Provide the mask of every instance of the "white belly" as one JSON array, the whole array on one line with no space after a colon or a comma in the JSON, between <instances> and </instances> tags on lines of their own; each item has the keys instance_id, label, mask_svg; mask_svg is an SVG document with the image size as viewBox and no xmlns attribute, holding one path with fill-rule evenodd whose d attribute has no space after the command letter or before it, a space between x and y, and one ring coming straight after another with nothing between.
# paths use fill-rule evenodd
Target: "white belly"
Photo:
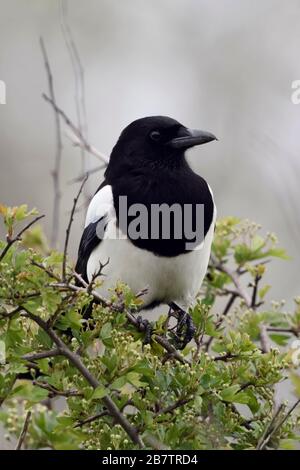
<instances>
[{"instance_id":1,"label":"white belly","mask_svg":"<svg viewBox=\"0 0 300 470\"><path fill-rule=\"evenodd\" d=\"M109 262L103 271L103 285L98 289L100 294L108 299L111 295L109 289L114 288L118 282L126 283L134 293L138 293L141 289L148 288L148 292L143 298L145 305L150 304L154 301L165 303L176 301L186 307L192 305L199 290L207 270L214 230L214 220L201 247L188 253L174 257L159 257L150 252L136 247L127 239L110 239L110 227L107 228L106 238L95 248L90 257L87 266L87 275L89 280L99 268L99 261L105 263L109 258ZM110 221L111 229L114 230L114 221Z\"/></svg>"}]
</instances>

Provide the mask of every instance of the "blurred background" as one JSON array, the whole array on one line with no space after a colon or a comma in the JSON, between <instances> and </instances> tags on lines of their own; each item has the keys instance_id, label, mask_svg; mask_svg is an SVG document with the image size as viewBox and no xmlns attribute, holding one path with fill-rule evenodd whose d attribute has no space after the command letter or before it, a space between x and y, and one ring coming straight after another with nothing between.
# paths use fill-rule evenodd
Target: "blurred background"
<instances>
[{"instance_id":1,"label":"blurred background","mask_svg":"<svg viewBox=\"0 0 300 470\"><path fill-rule=\"evenodd\" d=\"M272 298L291 298L300 293L299 278L299 245L300 215L299 211L300 141L299 135L300 107L291 102L292 82L300 78L300 0L260 0L94 0L62 2L58 0L0 0L0 79L5 81L7 89L7 105L0 105L0 143L1 147L0 202L7 205L26 203L47 215L44 224L47 235L51 236L53 201L53 183L51 173L54 167L56 146L54 113L40 95L48 90L47 78L39 41L40 35L44 39L53 75L57 103L78 125L78 117L88 141L105 154L109 154L121 130L134 119L153 114L170 115L186 125L211 131L219 137L219 142L191 150L188 158L193 168L207 179L214 192L219 216L234 215L249 218L263 225L264 231L274 231L291 256L291 262L275 261L269 279L273 285ZM63 147L61 174L62 202L57 244L61 248L73 199L79 185L69 182L82 173L82 154L65 135L65 128L62 123ZM84 209L77 214L72 231L71 254L75 258L82 227ZM88 179L86 198L93 193L101 181L103 175L99 172ZM85 154L85 169L97 167L100 163L95 157ZM72 50L72 41L80 57L84 77Z\"/></svg>"}]
</instances>

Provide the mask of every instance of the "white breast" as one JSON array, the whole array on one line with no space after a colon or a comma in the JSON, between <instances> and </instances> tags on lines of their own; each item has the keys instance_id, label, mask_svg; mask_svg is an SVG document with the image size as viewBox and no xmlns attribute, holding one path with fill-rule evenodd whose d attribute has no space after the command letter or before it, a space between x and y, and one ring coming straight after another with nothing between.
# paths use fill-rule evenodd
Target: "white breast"
<instances>
[{"instance_id":1,"label":"white breast","mask_svg":"<svg viewBox=\"0 0 300 470\"><path fill-rule=\"evenodd\" d=\"M113 202L111 189L107 186L104 195L106 210L110 214L104 240L93 250L87 265L87 275L89 280L99 268L99 261L103 263L110 261L103 271L105 275L103 285L99 288L100 294L108 298L111 294L110 289L116 286L117 282L123 282L129 285L133 292L136 293L147 287L149 292L143 298L146 305L156 301L167 303L175 300L183 306L189 306L194 302L207 270L213 237L216 214L215 209L212 223L200 248L185 254L174 257L159 257L149 251L141 249L135 246L127 239L114 239L117 231L115 213L112 209ZM95 202L93 211L88 212L89 222L97 220L103 213ZM98 203L101 198L98 194Z\"/></svg>"}]
</instances>

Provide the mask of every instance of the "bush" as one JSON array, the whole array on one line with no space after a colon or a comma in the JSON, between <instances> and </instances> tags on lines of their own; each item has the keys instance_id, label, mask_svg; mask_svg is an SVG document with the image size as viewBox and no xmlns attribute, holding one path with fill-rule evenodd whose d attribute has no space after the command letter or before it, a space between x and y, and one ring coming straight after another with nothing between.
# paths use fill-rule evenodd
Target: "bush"
<instances>
[{"instance_id":1,"label":"bush","mask_svg":"<svg viewBox=\"0 0 300 470\"><path fill-rule=\"evenodd\" d=\"M97 284L106 281L100 274L89 286L77 277L76 284L72 263L67 261L66 254L50 251L39 227L27 224L19 237L15 232L17 224L37 215L34 211L28 212L26 206L11 208L1 206L0 210L7 228L7 240L0 243L0 349L2 356L0 387L1 419L8 433L7 438L18 437L17 447L63 449L135 449L143 447L158 449L267 449L291 448L298 439L296 405L276 402L276 387L290 376L300 395L300 379L295 372L298 362L299 344L290 340L300 332L300 300L296 299L294 313L284 313L282 302L264 303L270 287L263 282L268 261L275 257L286 258L285 252L278 248L274 235L261 236L257 225L231 217L218 221L209 270L196 306L190 312L196 327L195 343L190 343L182 351L178 350L180 332L169 315L164 312L154 324L150 344L144 344L146 326L136 318L142 302L142 292L135 297L125 285L117 285L110 299L101 299L97 293ZM55 405L58 396L63 400L63 411L57 411Z\"/></svg>"}]
</instances>

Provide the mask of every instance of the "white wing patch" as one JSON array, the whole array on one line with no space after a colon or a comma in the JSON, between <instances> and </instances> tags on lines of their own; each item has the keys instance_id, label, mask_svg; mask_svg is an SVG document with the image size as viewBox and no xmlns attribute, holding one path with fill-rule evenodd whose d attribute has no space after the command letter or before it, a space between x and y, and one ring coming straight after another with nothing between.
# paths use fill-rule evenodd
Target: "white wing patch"
<instances>
[{"instance_id":1,"label":"white wing patch","mask_svg":"<svg viewBox=\"0 0 300 470\"><path fill-rule=\"evenodd\" d=\"M115 214L114 207L112 189L110 185L106 185L97 192L91 201L88 208L85 223L86 228L90 223L94 223L98 220L105 216L110 218L110 215L113 219Z\"/></svg>"}]
</instances>

